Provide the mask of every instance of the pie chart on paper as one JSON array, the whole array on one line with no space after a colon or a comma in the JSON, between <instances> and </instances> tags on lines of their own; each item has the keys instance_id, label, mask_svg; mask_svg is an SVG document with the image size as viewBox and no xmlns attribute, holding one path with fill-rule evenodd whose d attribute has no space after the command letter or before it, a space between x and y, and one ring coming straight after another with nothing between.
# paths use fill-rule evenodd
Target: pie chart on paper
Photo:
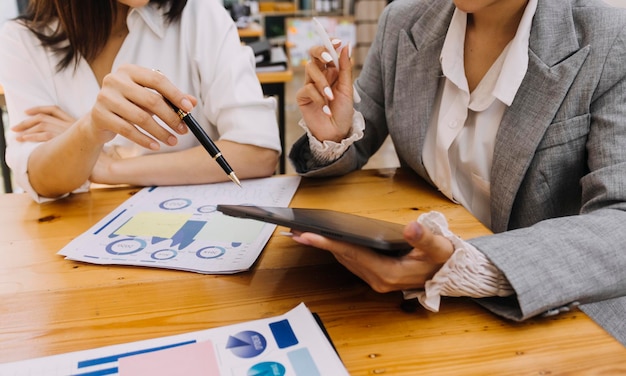
<instances>
[{"instance_id":1,"label":"pie chart on paper","mask_svg":"<svg viewBox=\"0 0 626 376\"><path fill-rule=\"evenodd\" d=\"M233 354L241 358L251 358L260 354L265 350L267 342L263 335L254 331L243 331L229 337L226 346Z\"/></svg>"}]
</instances>

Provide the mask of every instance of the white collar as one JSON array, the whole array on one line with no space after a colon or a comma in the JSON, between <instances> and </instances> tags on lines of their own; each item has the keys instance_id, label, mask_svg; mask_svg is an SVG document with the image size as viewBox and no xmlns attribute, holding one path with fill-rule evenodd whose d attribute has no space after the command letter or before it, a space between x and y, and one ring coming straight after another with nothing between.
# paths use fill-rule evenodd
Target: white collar
<instances>
[{"instance_id":1,"label":"white collar","mask_svg":"<svg viewBox=\"0 0 626 376\"><path fill-rule=\"evenodd\" d=\"M137 8L131 8L127 17L127 24L130 32L132 32L133 26L141 20L158 36L162 39L164 37L166 24L167 21L165 17L164 10L159 8L156 4L150 4Z\"/></svg>"},{"instance_id":2,"label":"white collar","mask_svg":"<svg viewBox=\"0 0 626 376\"><path fill-rule=\"evenodd\" d=\"M497 81L494 86L493 94L497 99L510 106L526 73L528 66L528 46L532 22L536 9L538 0L529 0L513 40L509 43L509 47ZM464 43L467 20L467 13L455 9L440 56L443 72L446 77L462 90L469 91L465 74L463 60Z\"/></svg>"}]
</instances>

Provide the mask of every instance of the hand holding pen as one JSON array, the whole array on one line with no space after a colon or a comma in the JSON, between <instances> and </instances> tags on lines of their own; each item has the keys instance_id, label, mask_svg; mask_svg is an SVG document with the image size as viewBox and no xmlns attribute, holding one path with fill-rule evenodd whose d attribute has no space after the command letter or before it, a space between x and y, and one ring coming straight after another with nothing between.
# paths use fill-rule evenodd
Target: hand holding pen
<instances>
[{"instance_id":1,"label":"hand holding pen","mask_svg":"<svg viewBox=\"0 0 626 376\"><path fill-rule=\"evenodd\" d=\"M340 68L339 61L339 57L331 39L321 23L317 18L313 17L313 25L318 35L321 39L323 44L327 51L330 55L335 66L338 70ZM355 103L360 103L361 99L356 89L353 86L353 99Z\"/></svg>"},{"instance_id":2,"label":"hand holding pen","mask_svg":"<svg viewBox=\"0 0 626 376\"><path fill-rule=\"evenodd\" d=\"M179 108L166 98L162 97L166 102L174 111L178 116L187 126L198 140L200 143L209 154L219 165L229 178L232 181L241 187L241 183L235 173L218 148L202 127L190 113L186 112ZM153 71L162 74L159 70L152 69Z\"/></svg>"},{"instance_id":3,"label":"hand holding pen","mask_svg":"<svg viewBox=\"0 0 626 376\"><path fill-rule=\"evenodd\" d=\"M190 113L187 113L180 109L165 98L165 100L170 106L185 123L200 143L214 160L219 164L222 169L232 181L241 187L241 184L235 173L218 148L201 126Z\"/></svg>"},{"instance_id":4,"label":"hand holding pen","mask_svg":"<svg viewBox=\"0 0 626 376\"><path fill-rule=\"evenodd\" d=\"M296 99L301 113L308 129L317 140L340 142L351 133L354 110L354 102L360 99L352 84L352 64L349 56L349 48L341 48L338 54L336 49L340 48L340 40L331 40L326 32L318 21L314 19L313 23L324 44L312 47L309 51L310 59L305 68L305 84L296 94Z\"/></svg>"}]
</instances>

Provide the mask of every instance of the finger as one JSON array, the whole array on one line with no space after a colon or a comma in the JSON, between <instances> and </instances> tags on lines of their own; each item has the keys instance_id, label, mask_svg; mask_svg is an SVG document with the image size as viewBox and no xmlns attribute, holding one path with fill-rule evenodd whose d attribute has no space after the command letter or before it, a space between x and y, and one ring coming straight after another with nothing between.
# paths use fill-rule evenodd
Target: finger
<instances>
[{"instance_id":1,"label":"finger","mask_svg":"<svg viewBox=\"0 0 626 376\"><path fill-rule=\"evenodd\" d=\"M397 285L398 276L394 275L397 270L398 259L382 255L366 247L359 246L349 243L329 239L319 235L311 233L294 234L292 238L300 243L329 251L334 255L338 262L355 275L370 285L375 291L382 292L387 292L400 289L406 285ZM413 286L417 284L412 281L408 286Z\"/></svg>"},{"instance_id":2,"label":"finger","mask_svg":"<svg viewBox=\"0 0 626 376\"><path fill-rule=\"evenodd\" d=\"M162 140L169 144L169 142L176 143L176 138L159 125L144 110L125 100L122 101L99 95L96 105L92 108L91 115L93 122L101 129L109 131L120 135L141 146L154 150L160 150L160 145L153 138L139 131L134 124L151 122L155 123L151 126L155 129L160 128L159 133L166 132L169 136L162 136Z\"/></svg>"},{"instance_id":3,"label":"finger","mask_svg":"<svg viewBox=\"0 0 626 376\"><path fill-rule=\"evenodd\" d=\"M341 49L339 56L340 63L340 67L337 74L337 87L335 92L353 99L353 91L352 62L350 58L350 45Z\"/></svg>"},{"instance_id":4,"label":"finger","mask_svg":"<svg viewBox=\"0 0 626 376\"><path fill-rule=\"evenodd\" d=\"M404 238L417 250L423 254L424 258L436 263L444 263L447 261L454 251L454 247L451 241L444 237L439 235L435 235L427 228L416 221L412 221L406 225L403 232Z\"/></svg>"},{"instance_id":5,"label":"finger","mask_svg":"<svg viewBox=\"0 0 626 376\"><path fill-rule=\"evenodd\" d=\"M127 88L123 91L129 100L131 100L139 106L158 117L171 128L180 134L187 133L187 128L178 115L160 96L167 98L173 104L178 108L186 112L190 112L197 103L197 99L190 95L186 95L175 86L164 74L157 70L134 66L135 65L125 65L119 68L122 73L128 75L134 84ZM147 88L157 93L147 96L144 91L139 88Z\"/></svg>"},{"instance_id":6,"label":"finger","mask_svg":"<svg viewBox=\"0 0 626 376\"><path fill-rule=\"evenodd\" d=\"M169 101L180 109L186 112L191 112L195 104L195 99L187 95L178 89L163 73L158 70L146 70L144 69L138 83L148 88L152 89L169 100ZM171 124L170 122L171 117L169 111L173 112L169 105L163 106L159 103L156 103L158 111L153 112L166 123L175 125L176 119L180 120L176 114L174 119Z\"/></svg>"},{"instance_id":7,"label":"finger","mask_svg":"<svg viewBox=\"0 0 626 376\"><path fill-rule=\"evenodd\" d=\"M333 79L337 75L328 75L327 72L322 71L313 60L309 60L305 66L306 76L305 84L312 83L316 85L322 93L324 87L330 86L329 78Z\"/></svg>"},{"instance_id":8,"label":"finger","mask_svg":"<svg viewBox=\"0 0 626 376\"><path fill-rule=\"evenodd\" d=\"M376 254L368 248L350 243L328 238L321 235L309 232L304 232L292 231L293 237L294 240L301 244L318 248L329 251L338 256L355 261L362 255Z\"/></svg>"},{"instance_id":9,"label":"finger","mask_svg":"<svg viewBox=\"0 0 626 376\"><path fill-rule=\"evenodd\" d=\"M36 133L29 133L21 134L16 137L16 140L20 142L45 142L55 137L55 135L51 133L47 132L38 132Z\"/></svg>"},{"instance_id":10,"label":"finger","mask_svg":"<svg viewBox=\"0 0 626 376\"><path fill-rule=\"evenodd\" d=\"M306 84L298 90L296 97L297 104L301 106L306 105L308 106L313 105L318 109L319 109L326 104L326 100L324 96L320 92L314 84L310 83L311 84Z\"/></svg>"},{"instance_id":11,"label":"finger","mask_svg":"<svg viewBox=\"0 0 626 376\"><path fill-rule=\"evenodd\" d=\"M37 120L32 117L31 117L11 127L11 130L15 132L22 132L27 130L31 128L37 124Z\"/></svg>"},{"instance_id":12,"label":"finger","mask_svg":"<svg viewBox=\"0 0 626 376\"><path fill-rule=\"evenodd\" d=\"M103 81L103 88L100 93L99 100L105 98L117 102L115 107L108 107L128 121L137 125L145 130L161 141L173 145L167 141L169 133L164 129L151 117L155 114L170 127L179 133L184 133L186 129L178 116L165 102L156 89L145 85L162 86L168 86L164 83L156 84L160 81L169 82L166 77L159 73L144 68L134 67L121 69L119 73L106 75ZM190 108L190 101L186 98L185 107ZM132 107L121 102L130 102ZM117 110L120 105L124 105L122 109ZM151 79L145 76L155 76Z\"/></svg>"},{"instance_id":13,"label":"finger","mask_svg":"<svg viewBox=\"0 0 626 376\"><path fill-rule=\"evenodd\" d=\"M37 107L30 108L25 111L25 113L32 116L40 114L48 115L66 122L73 122L76 120L67 114L67 113L57 106L39 106Z\"/></svg>"},{"instance_id":14,"label":"finger","mask_svg":"<svg viewBox=\"0 0 626 376\"><path fill-rule=\"evenodd\" d=\"M332 57L328 51L326 51L325 46L317 45L310 48L309 51L310 62L314 63L320 70L328 68L330 66L334 67L334 65Z\"/></svg>"},{"instance_id":15,"label":"finger","mask_svg":"<svg viewBox=\"0 0 626 376\"><path fill-rule=\"evenodd\" d=\"M349 243L335 241L320 235L308 232L292 231L294 240L301 244L311 246L333 252L333 251L341 249L341 245L345 245Z\"/></svg>"},{"instance_id":16,"label":"finger","mask_svg":"<svg viewBox=\"0 0 626 376\"><path fill-rule=\"evenodd\" d=\"M25 129L24 131L32 130L32 129L36 128L39 130L43 129L44 127L52 130L61 132L66 129L71 125L71 122L61 119L57 117L42 113L38 113L30 118L28 122L29 129Z\"/></svg>"}]
</instances>

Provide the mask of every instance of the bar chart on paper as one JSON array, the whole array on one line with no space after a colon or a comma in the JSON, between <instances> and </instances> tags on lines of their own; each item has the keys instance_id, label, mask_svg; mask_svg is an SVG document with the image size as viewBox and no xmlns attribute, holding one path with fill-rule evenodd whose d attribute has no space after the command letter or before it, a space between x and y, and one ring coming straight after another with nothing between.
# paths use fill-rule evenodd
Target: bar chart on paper
<instances>
[{"instance_id":1,"label":"bar chart on paper","mask_svg":"<svg viewBox=\"0 0 626 376\"><path fill-rule=\"evenodd\" d=\"M295 175L261 179L247 180L243 188L227 183L200 185L161 187L147 187L138 192L98 223L64 247L59 253L69 259L99 264L114 264L144 266L185 270L203 273L233 273L249 269L262 250L276 226L252 220L229 217L215 210L218 204L233 203L243 204L288 206L298 186L300 178Z\"/></svg>"},{"instance_id":2,"label":"bar chart on paper","mask_svg":"<svg viewBox=\"0 0 626 376\"><path fill-rule=\"evenodd\" d=\"M149 375L154 376L177 375L194 376L198 375L231 376L313 376L330 375L343 376L348 374L331 343L307 307L302 303L284 315L183 334L33 359L0 365L0 374L13 376L32 375L78 375L87 376L118 375L122 376Z\"/></svg>"}]
</instances>

